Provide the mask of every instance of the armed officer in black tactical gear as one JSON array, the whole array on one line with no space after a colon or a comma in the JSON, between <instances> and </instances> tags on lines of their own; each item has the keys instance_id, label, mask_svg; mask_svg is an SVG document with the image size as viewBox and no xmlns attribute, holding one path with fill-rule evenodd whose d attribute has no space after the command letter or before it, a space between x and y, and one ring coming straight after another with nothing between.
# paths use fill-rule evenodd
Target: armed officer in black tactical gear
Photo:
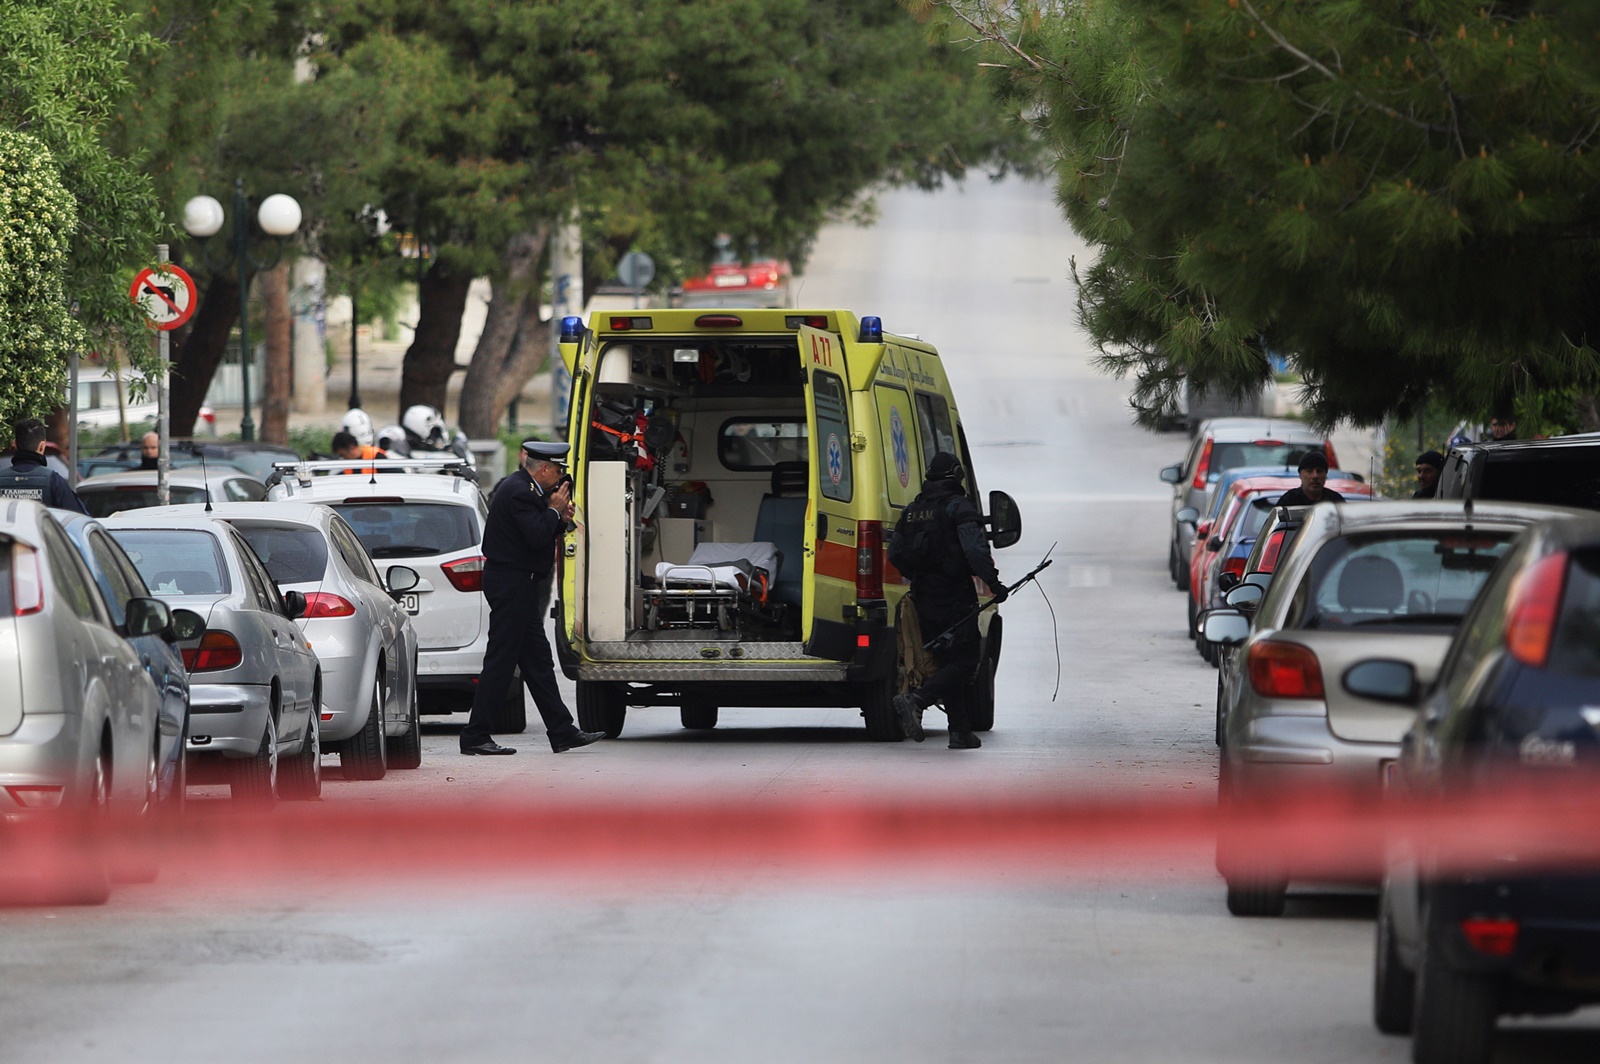
<instances>
[{"instance_id":1,"label":"armed officer in black tactical gear","mask_svg":"<svg viewBox=\"0 0 1600 1064\"><path fill-rule=\"evenodd\" d=\"M956 456L941 451L930 460L921 492L906 509L889 538L888 560L911 579L911 594L924 638L928 640L957 625L952 646L933 652L939 667L920 688L895 697L894 705L905 735L920 743L925 737L920 717L927 706L942 702L948 715L950 749L974 749L981 746L970 719L970 686L979 663L980 635L975 613L978 603L973 577L981 578L993 591L997 603L1008 596L992 557L981 512L966 495L963 484L965 472Z\"/></svg>"},{"instance_id":2,"label":"armed officer in black tactical gear","mask_svg":"<svg viewBox=\"0 0 1600 1064\"><path fill-rule=\"evenodd\" d=\"M605 733L579 730L562 698L555 679L552 651L544 629L561 530L571 515L570 483L563 484L562 462L569 445L531 440L521 444L519 468L503 480L493 492L482 544L486 559L482 585L491 609L487 648L470 718L460 737L461 753L471 755L515 754L515 749L496 743L491 734L493 716L506 697L514 668L520 666L523 680L543 719L552 749L558 753L598 741Z\"/></svg>"},{"instance_id":3,"label":"armed officer in black tactical gear","mask_svg":"<svg viewBox=\"0 0 1600 1064\"><path fill-rule=\"evenodd\" d=\"M0 471L0 499L31 499L52 507L86 513L86 509L65 478L48 468L44 454L46 426L40 419L30 418L17 423L15 427L15 453L8 468Z\"/></svg>"}]
</instances>

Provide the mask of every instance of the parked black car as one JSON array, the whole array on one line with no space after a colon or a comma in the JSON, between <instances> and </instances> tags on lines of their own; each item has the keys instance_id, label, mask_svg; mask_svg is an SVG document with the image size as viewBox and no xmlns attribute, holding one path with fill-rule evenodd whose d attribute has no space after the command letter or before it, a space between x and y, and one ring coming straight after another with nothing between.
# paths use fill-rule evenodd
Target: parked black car
<instances>
[{"instance_id":1,"label":"parked black car","mask_svg":"<svg viewBox=\"0 0 1600 1064\"><path fill-rule=\"evenodd\" d=\"M1482 788L1513 780L1590 779L1600 762L1600 518L1542 524L1524 532L1498 566L1460 628L1429 691L1419 693L1411 666L1381 659L1356 663L1343 676L1346 689L1369 698L1420 703L1420 712L1392 775L1390 793L1447 802L1486 796ZM1565 1013L1600 1000L1600 868L1581 873L1528 870L1512 852L1470 874L1444 871L1439 859L1445 840L1420 829L1391 837L1377 927L1374 1016L1380 1031L1413 1035L1413 1060L1420 1062L1488 1062L1498 1015Z\"/></svg>"},{"instance_id":2,"label":"parked black car","mask_svg":"<svg viewBox=\"0 0 1600 1064\"><path fill-rule=\"evenodd\" d=\"M1442 472L1436 497L1542 503L1579 509L1600 510L1600 432L1542 439L1465 444L1451 449Z\"/></svg>"}]
</instances>

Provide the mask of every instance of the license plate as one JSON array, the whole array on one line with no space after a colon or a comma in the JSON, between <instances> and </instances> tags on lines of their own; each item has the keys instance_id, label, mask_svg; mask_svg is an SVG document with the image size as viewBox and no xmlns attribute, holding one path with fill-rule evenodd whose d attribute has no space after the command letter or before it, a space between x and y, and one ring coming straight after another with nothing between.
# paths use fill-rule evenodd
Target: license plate
<instances>
[{"instance_id":1,"label":"license plate","mask_svg":"<svg viewBox=\"0 0 1600 1064\"><path fill-rule=\"evenodd\" d=\"M712 280L715 287L740 287L748 285L748 279L746 275L742 274L726 274L717 276Z\"/></svg>"},{"instance_id":2,"label":"license plate","mask_svg":"<svg viewBox=\"0 0 1600 1064\"><path fill-rule=\"evenodd\" d=\"M420 599L418 594L414 593L407 593L402 595L401 602L403 609L409 614L415 615L419 613L420 609Z\"/></svg>"}]
</instances>

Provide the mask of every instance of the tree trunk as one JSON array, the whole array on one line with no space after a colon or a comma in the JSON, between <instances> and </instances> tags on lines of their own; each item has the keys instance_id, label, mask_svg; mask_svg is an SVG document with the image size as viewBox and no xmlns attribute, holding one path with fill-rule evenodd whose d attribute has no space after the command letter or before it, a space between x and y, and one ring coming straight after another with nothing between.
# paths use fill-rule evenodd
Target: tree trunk
<instances>
[{"instance_id":1,"label":"tree trunk","mask_svg":"<svg viewBox=\"0 0 1600 1064\"><path fill-rule=\"evenodd\" d=\"M455 368L455 352L472 277L452 269L441 260L436 260L419 283L419 319L412 344L407 350L403 363L399 408L395 415L396 421L411 405L424 404L445 411L449 377ZM375 416L374 420L382 422L385 418Z\"/></svg>"},{"instance_id":2,"label":"tree trunk","mask_svg":"<svg viewBox=\"0 0 1600 1064\"><path fill-rule=\"evenodd\" d=\"M494 437L495 427L510 400L527 380L526 376L515 378L506 399L499 398L507 389L507 375L514 373L518 339L524 319L530 315L537 321L538 306L535 294L539 262L549 235L549 227L544 226L512 237L502 255L502 276L495 279L485 322L462 388L459 419L460 427L471 438Z\"/></svg>"},{"instance_id":3,"label":"tree trunk","mask_svg":"<svg viewBox=\"0 0 1600 1064\"><path fill-rule=\"evenodd\" d=\"M170 386L171 424L174 437L185 438L191 436L210 384L227 348L238 314L238 287L234 277L213 276L203 295L198 309L190 324L175 332L172 341Z\"/></svg>"},{"instance_id":4,"label":"tree trunk","mask_svg":"<svg viewBox=\"0 0 1600 1064\"><path fill-rule=\"evenodd\" d=\"M262 411L261 439L267 443L288 444L288 423L292 385L291 320L289 305L289 264L285 261L273 269L260 274L260 295L262 299L265 323L266 361L261 403Z\"/></svg>"}]
</instances>

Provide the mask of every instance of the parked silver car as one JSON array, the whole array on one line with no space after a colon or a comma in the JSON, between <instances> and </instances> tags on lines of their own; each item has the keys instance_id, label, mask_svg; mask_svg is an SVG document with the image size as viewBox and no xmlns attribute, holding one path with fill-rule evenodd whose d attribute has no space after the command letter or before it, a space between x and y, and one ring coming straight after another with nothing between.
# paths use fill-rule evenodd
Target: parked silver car
<instances>
[{"instance_id":1,"label":"parked silver car","mask_svg":"<svg viewBox=\"0 0 1600 1064\"><path fill-rule=\"evenodd\" d=\"M1299 878L1333 879L1325 871L1282 866L1263 854L1248 852L1230 828L1231 816L1255 804L1271 806L1305 788L1333 788L1344 797L1367 801L1379 796L1383 772L1398 757L1400 741L1414 719L1414 708L1360 697L1347 691L1339 680L1354 663L1377 655L1411 664L1422 683L1431 682L1454 632L1493 568L1519 531L1541 520L1571 518L1572 511L1530 505L1482 504L1469 514L1458 502L1420 501L1377 502L1357 507L1325 503L1309 510L1289 557L1281 562L1265 591L1251 582L1235 588L1225 596L1232 609L1208 611L1201 624L1205 637L1236 657L1224 674L1233 680L1219 695L1222 726L1217 867L1228 882L1228 908L1236 915L1281 915L1288 881ZM1238 608L1256 603L1253 625Z\"/></svg>"},{"instance_id":2,"label":"parked silver car","mask_svg":"<svg viewBox=\"0 0 1600 1064\"><path fill-rule=\"evenodd\" d=\"M193 770L219 767L236 800L266 805L278 797L308 799L320 796L321 776L319 717L322 677L317 657L294 620L305 612L305 597L298 592L280 593L262 563L239 533L226 523L206 517L132 516L105 519L105 525L128 554L155 595L200 614L207 627L200 639L182 644L191 684L189 753Z\"/></svg>"},{"instance_id":3,"label":"parked silver car","mask_svg":"<svg viewBox=\"0 0 1600 1064\"><path fill-rule=\"evenodd\" d=\"M142 636L161 632L172 624L168 604L147 597L127 601L123 631L119 631L98 588L59 523L45 507L26 500L0 500L0 826L19 826L57 816L90 830L109 813L119 825L148 814L156 795L160 698L125 635ZM64 860L38 876L35 869L0 868L4 877L22 871L49 900L98 905L110 895L108 859L93 831L83 845L68 846Z\"/></svg>"},{"instance_id":4,"label":"parked silver car","mask_svg":"<svg viewBox=\"0 0 1600 1064\"><path fill-rule=\"evenodd\" d=\"M1183 461L1160 470L1161 479L1173 486L1169 540L1169 573L1180 590L1188 590L1189 569L1196 533L1192 514L1182 512L1208 513L1213 491L1226 471L1241 467L1280 467L1293 473L1301 456L1311 449L1323 450L1332 469L1339 466L1329 440L1300 423L1281 419L1241 418L1218 418L1201 423Z\"/></svg>"},{"instance_id":5,"label":"parked silver car","mask_svg":"<svg viewBox=\"0 0 1600 1064\"><path fill-rule=\"evenodd\" d=\"M205 467L187 466L169 471L169 501L173 504L237 501L256 501L265 497L266 490L262 482L230 465L222 464ZM117 513L157 506L157 472L153 470L135 470L90 477L80 482L76 491L90 516L103 518Z\"/></svg>"},{"instance_id":6,"label":"parked silver car","mask_svg":"<svg viewBox=\"0 0 1600 1064\"><path fill-rule=\"evenodd\" d=\"M209 516L228 522L245 537L281 591L298 591L306 598L306 612L297 622L319 658L322 667L321 738L323 752L338 752L346 779L382 779L388 767L411 769L421 765L421 738L417 696L417 634L411 619L396 600L413 591L420 580L414 568L390 565L381 576L347 522L326 505L279 502L214 505ZM204 518L202 506L183 506L152 512Z\"/></svg>"}]
</instances>

